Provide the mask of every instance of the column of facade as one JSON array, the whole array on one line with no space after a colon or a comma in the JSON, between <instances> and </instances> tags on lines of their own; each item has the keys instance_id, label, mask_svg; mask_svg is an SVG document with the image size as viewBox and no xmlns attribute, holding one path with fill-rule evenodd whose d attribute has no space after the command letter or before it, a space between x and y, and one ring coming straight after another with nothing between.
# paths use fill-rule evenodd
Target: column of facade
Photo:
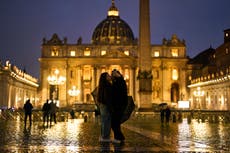
<instances>
[{"instance_id":1,"label":"column of facade","mask_svg":"<svg viewBox=\"0 0 230 153\"><path fill-rule=\"evenodd\" d=\"M227 102L226 100L227 104L227 110L230 110L230 93L229 95L230 91L230 87L228 85L226 91L227 92L226 96Z\"/></svg>"},{"instance_id":2,"label":"column of facade","mask_svg":"<svg viewBox=\"0 0 230 153\"><path fill-rule=\"evenodd\" d=\"M82 80L82 76L81 71L82 73L82 68L83 67L79 66L76 68L77 74L77 87L80 91L80 94L78 95L79 97L78 101L79 99L81 103L82 101L83 103L83 98L82 97L84 96L81 96L85 93L83 93Z\"/></svg>"},{"instance_id":3,"label":"column of facade","mask_svg":"<svg viewBox=\"0 0 230 153\"><path fill-rule=\"evenodd\" d=\"M48 95L50 95L50 90L49 86L50 87L48 82L47 80L49 73L48 74L48 69L46 68L42 68L41 74L42 78L40 79L42 79L41 84L42 82L41 96L42 96L40 100L40 106L44 105L42 104L47 100L45 99L49 99L52 98Z\"/></svg>"},{"instance_id":4,"label":"column of facade","mask_svg":"<svg viewBox=\"0 0 230 153\"><path fill-rule=\"evenodd\" d=\"M96 72L96 79L97 77L96 86L100 85L99 84L99 81L101 73L101 68L99 67L97 67Z\"/></svg>"},{"instance_id":5,"label":"column of facade","mask_svg":"<svg viewBox=\"0 0 230 153\"><path fill-rule=\"evenodd\" d=\"M9 84L8 85L9 89L8 87L9 92L8 95L9 93L8 100L8 108L12 107L12 87L11 83Z\"/></svg>"},{"instance_id":6,"label":"column of facade","mask_svg":"<svg viewBox=\"0 0 230 153\"><path fill-rule=\"evenodd\" d=\"M161 74L160 78L161 77L160 81L161 79L161 84L160 82L161 85L160 86L161 94L160 99L163 103L164 99L164 80L165 82L164 78L165 74L164 73L165 70L163 61L161 61L161 66L160 64L161 68L160 67L161 72L160 74Z\"/></svg>"},{"instance_id":7,"label":"column of facade","mask_svg":"<svg viewBox=\"0 0 230 153\"><path fill-rule=\"evenodd\" d=\"M92 78L91 91L92 91L96 88L97 84L97 67L98 66L94 65L91 67L93 68L92 73Z\"/></svg>"},{"instance_id":8,"label":"column of facade","mask_svg":"<svg viewBox=\"0 0 230 153\"><path fill-rule=\"evenodd\" d=\"M181 74L179 75L181 78L182 79L179 78L180 82L179 80L181 87L181 96L180 100L187 100L188 98L188 96L186 95L188 95L186 91L186 73L183 67L179 72Z\"/></svg>"},{"instance_id":9,"label":"column of facade","mask_svg":"<svg viewBox=\"0 0 230 153\"><path fill-rule=\"evenodd\" d=\"M131 71L130 74L131 78L130 76L130 83L131 87L129 88L132 88L132 91L130 92L133 97L133 98L136 103L136 99L140 98L136 96L139 95L136 93L138 93L137 89L138 90L137 86L135 85L137 85L136 82L137 82L136 69L135 67L131 67L130 70Z\"/></svg>"},{"instance_id":10,"label":"column of facade","mask_svg":"<svg viewBox=\"0 0 230 153\"><path fill-rule=\"evenodd\" d=\"M66 105L69 106L71 104L70 99L71 99L69 93L68 92L71 87L70 86L70 74L69 76L70 72L71 69L69 64L67 60L66 66L67 64L66 73L66 85L65 83L66 87L65 93L66 95Z\"/></svg>"},{"instance_id":11,"label":"column of facade","mask_svg":"<svg viewBox=\"0 0 230 153\"><path fill-rule=\"evenodd\" d=\"M227 94L228 90L228 87L227 89L226 85L223 84L224 93L223 91L224 95L223 93L223 99L222 99L224 103L224 108L222 109L227 110L228 109L227 96L228 92Z\"/></svg>"},{"instance_id":12,"label":"column of facade","mask_svg":"<svg viewBox=\"0 0 230 153\"><path fill-rule=\"evenodd\" d=\"M207 91L205 92L209 94L206 94L204 101L205 100L206 109L209 110L210 108L210 104L209 100L210 96L210 88L208 86L205 91Z\"/></svg>"},{"instance_id":13,"label":"column of facade","mask_svg":"<svg viewBox=\"0 0 230 153\"><path fill-rule=\"evenodd\" d=\"M134 87L134 82L133 69L131 68L129 68L129 93L128 94L133 96L134 97L135 96L134 92L135 88L134 90L135 85Z\"/></svg>"},{"instance_id":14,"label":"column of facade","mask_svg":"<svg viewBox=\"0 0 230 153\"><path fill-rule=\"evenodd\" d=\"M15 107L16 105L16 89L15 91L16 86L13 84L12 83L11 94L12 107Z\"/></svg>"},{"instance_id":15,"label":"column of facade","mask_svg":"<svg viewBox=\"0 0 230 153\"><path fill-rule=\"evenodd\" d=\"M59 85L59 87L62 87L60 89L59 96L62 96L60 94L64 93L63 94L62 99L62 105L67 106L68 106L67 96L68 96L67 92L65 91L68 91L67 85L68 87L67 83L68 85L67 81L68 73L69 72L68 69L68 63L67 65L66 63L62 65L62 69L63 73L60 74L64 74L61 76L64 76L66 80L63 85Z\"/></svg>"}]
</instances>

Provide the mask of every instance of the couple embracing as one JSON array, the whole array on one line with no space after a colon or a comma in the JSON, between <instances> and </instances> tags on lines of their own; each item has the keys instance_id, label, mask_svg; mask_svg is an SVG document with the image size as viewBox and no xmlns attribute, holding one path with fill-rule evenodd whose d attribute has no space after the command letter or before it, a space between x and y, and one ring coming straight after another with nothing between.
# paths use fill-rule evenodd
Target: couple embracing
<instances>
[{"instance_id":1,"label":"couple embracing","mask_svg":"<svg viewBox=\"0 0 230 153\"><path fill-rule=\"evenodd\" d=\"M99 139L100 142L110 142L110 132L112 128L112 130L114 134L114 138L113 143L120 143L124 142L125 138L121 130L121 119L127 104L127 87L124 78L120 72L116 70L112 70L111 76L109 73L105 72L101 74L99 82L97 98L97 102L99 103L101 118L101 135Z\"/></svg>"}]
</instances>

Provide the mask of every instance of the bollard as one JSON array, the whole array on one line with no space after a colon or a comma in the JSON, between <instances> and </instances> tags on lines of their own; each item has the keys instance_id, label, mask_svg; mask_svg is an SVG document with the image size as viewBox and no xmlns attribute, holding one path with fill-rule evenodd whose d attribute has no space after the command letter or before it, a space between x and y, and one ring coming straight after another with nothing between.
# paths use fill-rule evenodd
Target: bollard
<instances>
[{"instance_id":1,"label":"bollard","mask_svg":"<svg viewBox=\"0 0 230 153\"><path fill-rule=\"evenodd\" d=\"M84 117L84 122L87 122L88 118L88 116L86 114Z\"/></svg>"},{"instance_id":2,"label":"bollard","mask_svg":"<svg viewBox=\"0 0 230 153\"><path fill-rule=\"evenodd\" d=\"M201 119L203 124L205 121L205 115L202 114L202 115Z\"/></svg>"},{"instance_id":3,"label":"bollard","mask_svg":"<svg viewBox=\"0 0 230 153\"><path fill-rule=\"evenodd\" d=\"M191 122L191 115L188 115L187 118L187 123L190 124Z\"/></svg>"},{"instance_id":4,"label":"bollard","mask_svg":"<svg viewBox=\"0 0 230 153\"><path fill-rule=\"evenodd\" d=\"M217 115L215 115L215 123L218 123L219 121L219 116Z\"/></svg>"}]
</instances>

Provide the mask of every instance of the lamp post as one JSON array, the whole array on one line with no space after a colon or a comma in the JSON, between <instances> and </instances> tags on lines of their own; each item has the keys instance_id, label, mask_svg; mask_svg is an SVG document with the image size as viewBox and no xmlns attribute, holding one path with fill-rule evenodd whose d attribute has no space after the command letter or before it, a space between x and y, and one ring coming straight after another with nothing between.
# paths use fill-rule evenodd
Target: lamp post
<instances>
[{"instance_id":1,"label":"lamp post","mask_svg":"<svg viewBox=\"0 0 230 153\"><path fill-rule=\"evenodd\" d=\"M204 91L201 90L200 87L198 87L196 88L198 89L193 92L194 96L198 98L199 106L199 110L201 107L201 97L205 96L204 95Z\"/></svg>"},{"instance_id":2,"label":"lamp post","mask_svg":"<svg viewBox=\"0 0 230 153\"><path fill-rule=\"evenodd\" d=\"M67 79L63 76L59 76L59 71L57 68L54 72L54 75L52 75L48 76L48 77L47 79L49 84L55 86L55 90L53 91L52 92L52 98L54 101L54 99L58 101L58 86L64 84L66 80Z\"/></svg>"},{"instance_id":3,"label":"lamp post","mask_svg":"<svg viewBox=\"0 0 230 153\"><path fill-rule=\"evenodd\" d=\"M69 95L75 97L75 103L76 101L76 97L80 94L80 90L75 88L77 87L75 86L73 86L72 89L69 89L68 92Z\"/></svg>"}]
</instances>

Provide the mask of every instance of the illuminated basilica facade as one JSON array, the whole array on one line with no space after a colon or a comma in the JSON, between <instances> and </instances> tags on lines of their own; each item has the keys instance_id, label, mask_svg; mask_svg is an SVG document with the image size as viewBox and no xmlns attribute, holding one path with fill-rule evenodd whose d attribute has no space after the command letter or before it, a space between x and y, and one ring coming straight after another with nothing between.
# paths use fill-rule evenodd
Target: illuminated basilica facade
<instances>
[{"instance_id":1,"label":"illuminated basilica facade","mask_svg":"<svg viewBox=\"0 0 230 153\"><path fill-rule=\"evenodd\" d=\"M99 79L101 72L110 72L114 69L119 70L123 75L126 81L128 88L128 93L133 96L137 107L140 108L148 103L147 105L158 104L162 102L172 103L179 100L188 99L187 88L186 68L188 60L186 53L186 48L185 41L178 38L175 34L169 39L163 38L162 44L156 45L149 44L149 57L145 51L140 51L138 39L134 37L132 30L126 22L120 18L118 9L116 7L113 0L112 4L108 11L107 17L96 26L92 35L92 40L90 44L82 44L82 38L80 38L73 44L68 43L67 38L61 39L56 33L49 39L44 38L42 46L40 62L40 76L41 82L39 91L41 103L48 99L56 99L60 107L72 106L75 102L86 103L93 103L93 99L91 93L98 84ZM140 80L143 78L152 80L150 82L146 81L141 82L151 86L149 91L141 91L141 87ZM140 96L140 91L142 95L149 94L150 99L146 102ZM146 62L151 64L140 65L140 58L142 58L142 62ZM145 70L140 73L140 66ZM145 26L141 29L144 30ZM150 70L150 73L146 70ZM150 58L145 58L145 56Z\"/></svg>"}]
</instances>

